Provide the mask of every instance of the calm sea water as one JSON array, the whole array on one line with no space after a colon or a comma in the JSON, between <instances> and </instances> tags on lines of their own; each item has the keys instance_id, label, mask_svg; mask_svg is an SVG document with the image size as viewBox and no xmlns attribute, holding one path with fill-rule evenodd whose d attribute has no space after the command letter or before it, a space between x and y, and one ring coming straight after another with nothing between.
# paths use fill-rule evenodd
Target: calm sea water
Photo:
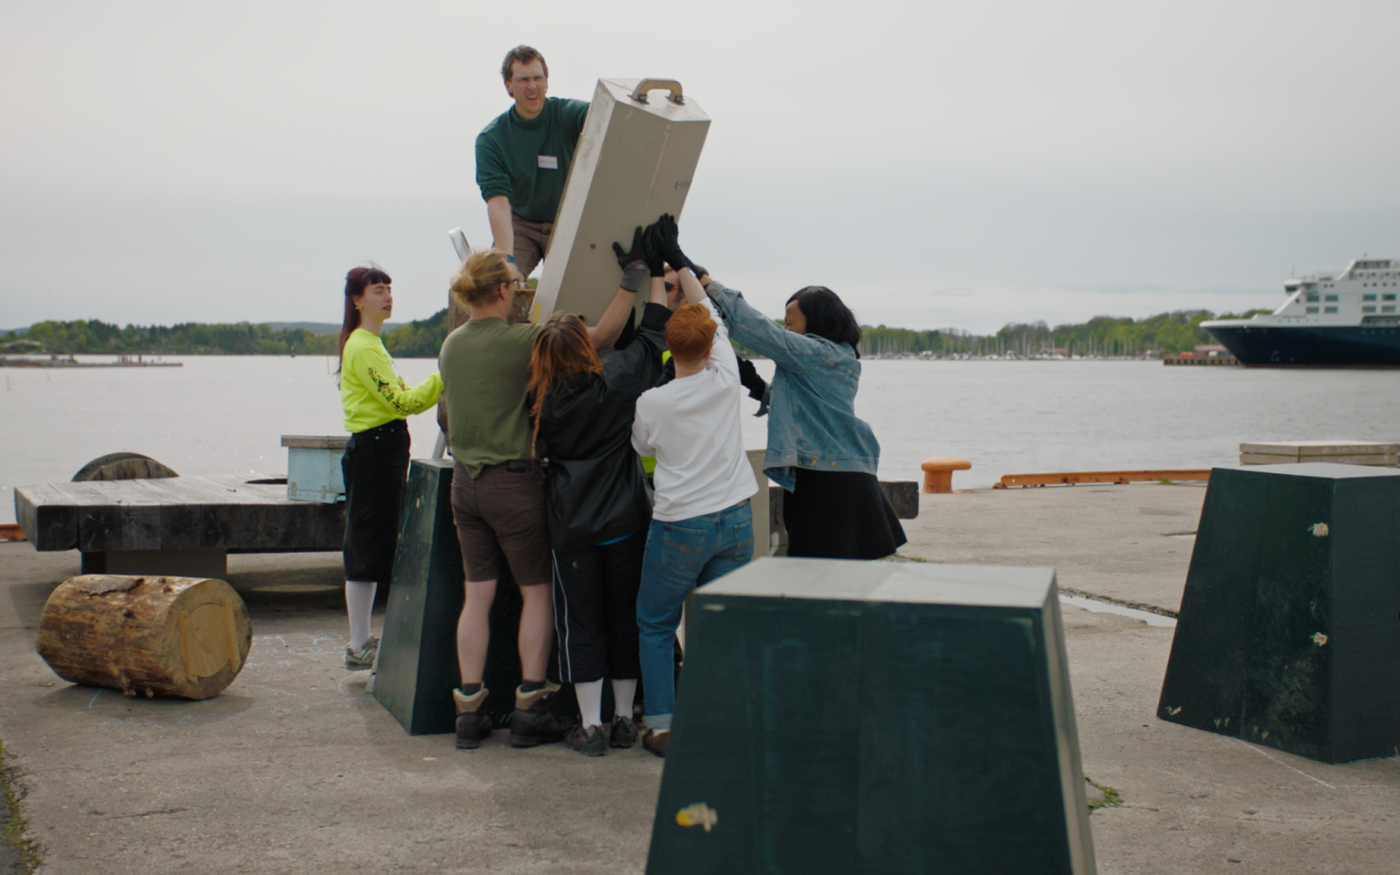
<instances>
[{"instance_id":1,"label":"calm sea water","mask_svg":"<svg viewBox=\"0 0 1400 875\"><path fill-rule=\"evenodd\" d=\"M1147 468L1194 468L1236 464L1241 441L1325 439L1400 440L1400 372L1166 367L1158 363L1119 361L1023 362L983 361L866 361L857 412L872 424L882 446L882 479L921 479L919 464L931 455L951 455L971 460L973 469L954 474L956 488L987 487L1008 473ZM0 392L0 522L14 522L13 486L68 479L88 461L110 452L131 451L154 457L185 476L218 473L282 474L287 469L281 434L343 434L333 361L320 357L171 357L181 368L50 370L2 369L6 386ZM431 413L410 418L414 457L431 455L437 435L436 419ZM398 369L411 384L429 376L437 365L430 359L401 359ZM745 438L750 449L765 445L765 420L745 417ZM759 362L759 371L771 376L772 363Z\"/></svg>"}]
</instances>

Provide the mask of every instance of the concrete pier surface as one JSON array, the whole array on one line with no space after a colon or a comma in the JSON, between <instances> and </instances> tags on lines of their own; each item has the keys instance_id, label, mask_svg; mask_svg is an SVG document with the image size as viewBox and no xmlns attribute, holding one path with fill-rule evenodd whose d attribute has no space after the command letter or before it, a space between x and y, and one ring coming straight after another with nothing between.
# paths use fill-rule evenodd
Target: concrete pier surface
<instances>
[{"instance_id":1,"label":"concrete pier surface","mask_svg":"<svg viewBox=\"0 0 1400 875\"><path fill-rule=\"evenodd\" d=\"M77 553L37 553L27 543L0 543L0 740L21 820L12 820L49 875L119 873L641 872L644 868L662 763L639 747L590 760L557 745L519 751L509 749L502 730L475 752L456 752L451 735L410 737L364 689L368 675L342 666L346 630L338 554L230 556L230 581L248 604L255 636L247 667L222 695L203 702L127 699L112 691L71 685L54 676L33 649L39 613L55 583L79 573ZM1066 606L1063 612L1084 769L1093 782L1115 790L1122 803L1098 808L1091 818L1099 873L1400 873L1400 757L1331 766L1158 720L1154 715L1173 630L1127 616ZM1205 486L1134 484L975 491L923 497L901 556L928 561L1054 567L1062 589L1175 611L1186 575ZM25 871L23 862L0 851L0 873Z\"/></svg>"}]
</instances>

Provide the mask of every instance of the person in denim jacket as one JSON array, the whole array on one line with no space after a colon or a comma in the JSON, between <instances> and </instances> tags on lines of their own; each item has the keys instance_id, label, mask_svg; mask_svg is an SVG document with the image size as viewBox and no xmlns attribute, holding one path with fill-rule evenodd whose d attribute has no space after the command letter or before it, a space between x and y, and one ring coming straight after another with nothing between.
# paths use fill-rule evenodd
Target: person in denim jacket
<instances>
[{"instance_id":1,"label":"person in denim jacket","mask_svg":"<svg viewBox=\"0 0 1400 875\"><path fill-rule=\"evenodd\" d=\"M853 314L832 290L819 286L805 287L787 301L785 330L748 304L741 293L707 277L700 278L735 341L775 362L764 473L783 488L783 517L789 536L788 556L873 559L891 555L907 540L893 508L876 478L880 447L869 424L855 416L854 403L861 373L858 346L862 332Z\"/></svg>"}]
</instances>

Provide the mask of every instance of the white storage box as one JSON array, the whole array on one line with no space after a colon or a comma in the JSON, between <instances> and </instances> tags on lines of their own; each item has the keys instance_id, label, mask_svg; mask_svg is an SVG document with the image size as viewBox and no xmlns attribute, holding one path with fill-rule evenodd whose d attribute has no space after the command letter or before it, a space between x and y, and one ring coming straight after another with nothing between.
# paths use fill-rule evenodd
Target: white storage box
<instances>
[{"instance_id":1,"label":"white storage box","mask_svg":"<svg viewBox=\"0 0 1400 875\"><path fill-rule=\"evenodd\" d=\"M288 451L287 498L293 500L332 503L346 500L341 462L349 437L348 435L322 436L282 435L281 443Z\"/></svg>"},{"instance_id":2,"label":"white storage box","mask_svg":"<svg viewBox=\"0 0 1400 875\"><path fill-rule=\"evenodd\" d=\"M590 325L595 323L619 287L621 273L612 246L613 242L629 248L635 227L653 223L662 213L681 214L711 121L694 101L682 95L680 84L669 80L600 79L576 150L529 320L537 321L559 310L583 314ZM638 296L639 306L646 301L645 286Z\"/></svg>"}]
</instances>

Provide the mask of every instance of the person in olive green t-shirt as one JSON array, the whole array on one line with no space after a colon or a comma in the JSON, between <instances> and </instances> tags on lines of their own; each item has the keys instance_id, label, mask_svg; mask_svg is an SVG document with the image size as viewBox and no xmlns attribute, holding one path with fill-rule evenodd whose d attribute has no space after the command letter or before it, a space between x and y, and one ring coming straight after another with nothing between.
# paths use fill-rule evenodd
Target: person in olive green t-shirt
<instances>
[{"instance_id":1,"label":"person in olive green t-shirt","mask_svg":"<svg viewBox=\"0 0 1400 875\"><path fill-rule=\"evenodd\" d=\"M519 748L562 739L565 729L550 712L550 701L559 688L545 678L554 629L551 562L542 471L533 451L526 395L531 350L543 325L507 324L518 272L499 249L472 253L453 280L450 292L472 312L469 321L451 333L443 344L439 360L454 469L451 502L464 564L466 595L456 634L461 687L454 692L458 749L474 749L490 734L491 724L483 707L488 693L482 682L489 641L489 617L503 563L507 563L523 599L518 641L523 681L516 691L509 743ZM588 329L596 347L612 346L631 311L645 265L634 278L630 272L595 327Z\"/></svg>"},{"instance_id":2,"label":"person in olive green t-shirt","mask_svg":"<svg viewBox=\"0 0 1400 875\"><path fill-rule=\"evenodd\" d=\"M502 77L515 105L488 124L475 140L476 180L486 203L494 247L504 252L526 278L544 257L577 143L589 108L588 102L547 97L549 68L537 50L523 45L509 51L502 65Z\"/></svg>"}]
</instances>

